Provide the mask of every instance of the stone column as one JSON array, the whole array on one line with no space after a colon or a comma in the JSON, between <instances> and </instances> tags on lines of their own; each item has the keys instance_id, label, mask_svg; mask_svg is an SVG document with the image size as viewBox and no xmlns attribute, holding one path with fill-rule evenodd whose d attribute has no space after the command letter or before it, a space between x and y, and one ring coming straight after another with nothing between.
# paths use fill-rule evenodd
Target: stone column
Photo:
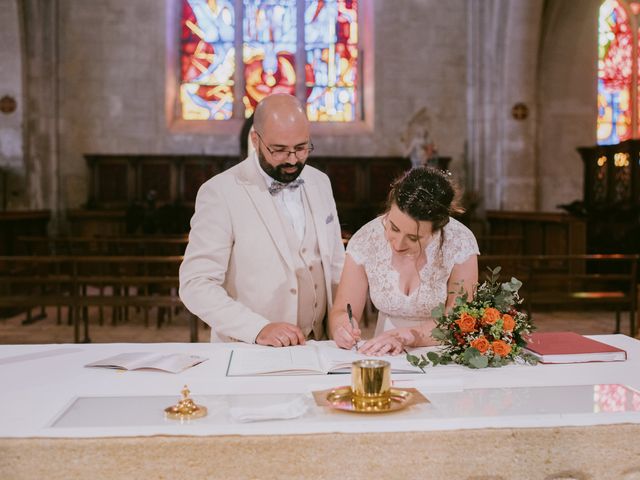
<instances>
[{"instance_id":1,"label":"stone column","mask_svg":"<svg viewBox=\"0 0 640 480\"><path fill-rule=\"evenodd\" d=\"M538 85L539 105L539 117L538 146L539 166L538 173L540 206L541 210L553 210L560 204L566 204L583 199L583 163L576 149L580 146L592 146L596 144L598 43L598 17L601 0L583 0L579 2L567 2L563 0L548 0L545 5L544 26L540 46L540 60Z\"/></svg>"},{"instance_id":2,"label":"stone column","mask_svg":"<svg viewBox=\"0 0 640 480\"><path fill-rule=\"evenodd\" d=\"M468 125L469 133L468 156L468 187L480 193L484 209L517 210L533 210L537 208L536 189L536 122L537 108L536 88L538 51L543 5L543 0L470 0L468 15ZM516 120L512 114L513 107L520 103L522 108L515 108L518 114L526 113L526 117Z\"/></svg>"},{"instance_id":3,"label":"stone column","mask_svg":"<svg viewBox=\"0 0 640 480\"><path fill-rule=\"evenodd\" d=\"M25 116L25 152L29 201L29 208L34 209L50 208L51 214L50 233L55 234L60 230L60 223L64 209L61 203L59 151L58 27L58 14L59 0L20 0L24 29L25 89L28 105Z\"/></svg>"},{"instance_id":4,"label":"stone column","mask_svg":"<svg viewBox=\"0 0 640 480\"><path fill-rule=\"evenodd\" d=\"M17 209L25 206L26 196L24 192L25 165L23 147L23 117L24 113L23 76L22 43L17 0L0 0L0 52L0 205L0 211Z\"/></svg>"}]
</instances>

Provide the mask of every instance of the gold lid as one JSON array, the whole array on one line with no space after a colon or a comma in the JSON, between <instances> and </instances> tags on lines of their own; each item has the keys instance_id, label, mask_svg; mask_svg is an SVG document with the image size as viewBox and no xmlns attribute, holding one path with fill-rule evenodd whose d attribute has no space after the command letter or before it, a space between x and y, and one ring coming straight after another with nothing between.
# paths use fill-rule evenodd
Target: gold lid
<instances>
[{"instance_id":1,"label":"gold lid","mask_svg":"<svg viewBox=\"0 0 640 480\"><path fill-rule=\"evenodd\" d=\"M182 395L182 399L175 405L165 408L165 416L170 419L179 420L186 420L204 417L207 415L207 407L196 405L191 398L189 398L190 391L186 384L181 391Z\"/></svg>"}]
</instances>

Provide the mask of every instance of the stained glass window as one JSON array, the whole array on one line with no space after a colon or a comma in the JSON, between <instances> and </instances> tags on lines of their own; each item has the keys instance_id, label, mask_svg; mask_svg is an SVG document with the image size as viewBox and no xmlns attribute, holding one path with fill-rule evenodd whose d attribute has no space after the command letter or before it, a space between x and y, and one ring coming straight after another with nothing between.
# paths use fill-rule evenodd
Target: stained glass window
<instances>
[{"instance_id":1,"label":"stained glass window","mask_svg":"<svg viewBox=\"0 0 640 480\"><path fill-rule=\"evenodd\" d=\"M261 99L272 93L287 93L295 95L296 74L295 69L295 59L297 38L296 19L296 0L244 0L243 39L243 54L245 85L245 91L243 100L246 118L250 116Z\"/></svg>"},{"instance_id":2,"label":"stained glass window","mask_svg":"<svg viewBox=\"0 0 640 480\"><path fill-rule=\"evenodd\" d=\"M601 4L599 19L598 84L598 109L597 138L599 144L615 144L631 138L632 134L631 91L633 64L637 64L632 54L633 36L627 11L618 0L606 0Z\"/></svg>"},{"instance_id":3,"label":"stained glass window","mask_svg":"<svg viewBox=\"0 0 640 480\"><path fill-rule=\"evenodd\" d=\"M235 67L234 31L235 19L233 0L183 0L181 34L181 74L180 97L183 118L189 120L224 120L232 117L234 96L233 91Z\"/></svg>"},{"instance_id":4,"label":"stained glass window","mask_svg":"<svg viewBox=\"0 0 640 480\"><path fill-rule=\"evenodd\" d=\"M271 93L284 92L298 96L306 104L309 120L321 122L349 122L358 120L358 0L352 0L197 0L181 0L181 72L180 95L181 117L187 120L225 120L237 117L249 117L260 100ZM237 49L241 49L242 65L236 70L235 66ZM238 28L242 28L242 35L235 35Z\"/></svg>"},{"instance_id":5,"label":"stained glass window","mask_svg":"<svg viewBox=\"0 0 640 480\"><path fill-rule=\"evenodd\" d=\"M305 37L306 61L305 72L306 76L307 114L311 121L354 121L356 114L356 81L358 50L357 0L305 0Z\"/></svg>"}]
</instances>

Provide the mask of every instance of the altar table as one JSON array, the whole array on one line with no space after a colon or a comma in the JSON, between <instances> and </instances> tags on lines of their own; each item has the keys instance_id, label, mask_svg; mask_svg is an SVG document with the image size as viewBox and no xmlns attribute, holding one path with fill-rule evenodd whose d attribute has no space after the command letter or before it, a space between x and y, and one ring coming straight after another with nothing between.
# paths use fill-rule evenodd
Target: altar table
<instances>
[{"instance_id":1,"label":"altar table","mask_svg":"<svg viewBox=\"0 0 640 480\"><path fill-rule=\"evenodd\" d=\"M394 374L395 386L418 388L431 402L393 413L374 415L339 412L312 405L301 418L247 423L236 423L229 415L229 406L275 402L350 383L347 375L251 377L225 377L230 348L253 348L245 345L217 344L168 344L14 345L0 346L0 479L139 478L213 478L218 479L331 478L598 479L640 479L640 341L621 335L594 336L594 338L627 350L627 362L527 366L515 365L495 369L473 370L454 365L429 368L426 374ZM178 374L150 371L120 371L82 367L87 363L120 353L138 351L197 354L209 360ZM209 416L185 423L164 419L162 408L176 402L185 383L189 386L193 400L209 408Z\"/></svg>"}]
</instances>

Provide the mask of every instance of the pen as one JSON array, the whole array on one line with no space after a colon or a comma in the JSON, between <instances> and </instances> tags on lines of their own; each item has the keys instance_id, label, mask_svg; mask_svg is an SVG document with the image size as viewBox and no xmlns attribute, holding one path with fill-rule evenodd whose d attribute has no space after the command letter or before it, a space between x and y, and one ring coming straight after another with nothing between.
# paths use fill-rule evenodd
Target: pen
<instances>
[{"instance_id":1,"label":"pen","mask_svg":"<svg viewBox=\"0 0 640 480\"><path fill-rule=\"evenodd\" d=\"M350 325L353 330L355 328L353 319L352 310L350 303L347 303L347 307L346 305L349 321ZM358 351L358 344L356 340L355 345L355 350Z\"/></svg>"}]
</instances>

